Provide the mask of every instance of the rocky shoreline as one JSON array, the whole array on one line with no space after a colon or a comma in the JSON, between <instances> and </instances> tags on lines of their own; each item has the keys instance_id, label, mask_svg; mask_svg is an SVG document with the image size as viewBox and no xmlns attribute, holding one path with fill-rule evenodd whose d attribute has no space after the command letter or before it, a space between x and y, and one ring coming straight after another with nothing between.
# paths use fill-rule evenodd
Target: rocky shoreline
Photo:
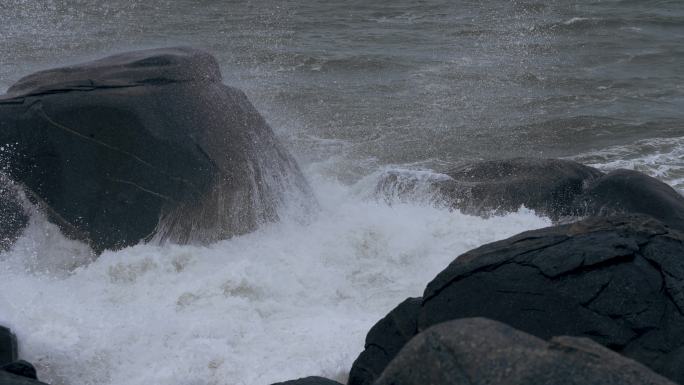
<instances>
[{"instance_id":1,"label":"rocky shoreline","mask_svg":"<svg viewBox=\"0 0 684 385\"><path fill-rule=\"evenodd\" d=\"M421 298L407 298L369 331L364 349L351 368L347 385L498 384L684 384L684 197L659 180L634 171L620 170L607 173L567 160L520 158L464 164L429 187L437 198L452 209L483 216L498 215L524 206L555 220L552 227L527 232L474 249L459 256L427 285ZM6 172L0 180L0 210L3 217L0 247L9 249L27 223L25 199L38 208L68 236L88 243L96 253L152 240L204 244L255 230L262 222L277 221L284 191L294 192L304 211L316 206L313 195L296 163L241 91L222 84L216 60L205 52L188 48L170 48L126 53L75 66L41 72L22 79L0 98L0 139L12 149L2 157ZM41 384L32 365L20 359L19 344L10 330L0 326L0 385ZM377 185L377 192L409 197L415 186L390 173ZM335 385L335 381L316 377L278 383L282 385Z\"/></svg>"}]
</instances>

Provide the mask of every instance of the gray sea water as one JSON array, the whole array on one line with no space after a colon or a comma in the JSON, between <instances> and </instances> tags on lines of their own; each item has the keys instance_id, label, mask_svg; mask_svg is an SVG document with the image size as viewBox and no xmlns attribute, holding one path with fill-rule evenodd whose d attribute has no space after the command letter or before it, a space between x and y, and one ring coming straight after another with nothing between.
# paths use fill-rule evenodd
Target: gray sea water
<instances>
[{"instance_id":1,"label":"gray sea water","mask_svg":"<svg viewBox=\"0 0 684 385\"><path fill-rule=\"evenodd\" d=\"M419 295L427 282L459 254L478 245L550 223L525 209L507 216L482 219L411 202L391 205L367 199L378 172L394 167L422 178L469 160L522 156L567 157L608 170L621 167L642 170L684 190L684 0L491 0L487 1L405 0L271 0L0 0L0 91L33 71L131 49L172 45L193 45L214 53L220 62L226 83L243 89L302 165L321 203L321 214L306 224L287 221L207 247L142 245L101 255L95 262L84 245L63 238L56 228L37 216L12 252L0 254L0 324L11 326L19 336L22 357L36 363L41 379L57 385L212 384L265 384L312 374L343 380L370 326L404 298Z\"/></svg>"},{"instance_id":2,"label":"gray sea water","mask_svg":"<svg viewBox=\"0 0 684 385\"><path fill-rule=\"evenodd\" d=\"M684 136L684 2L679 0L463 1L284 0L280 1L166 0L87 1L81 0L0 0L0 89L34 70L132 48L184 44L204 47L219 58L227 83L242 87L303 162L334 158L330 172L353 180L383 164L412 164L441 169L465 160L522 156L566 157L604 150L614 146L632 146L638 156L672 151L670 140ZM634 146L636 141L658 138L657 144ZM595 164L611 157L607 155L586 158ZM671 171L676 179L683 176L680 169ZM669 166L681 166L666 157Z\"/></svg>"}]
</instances>

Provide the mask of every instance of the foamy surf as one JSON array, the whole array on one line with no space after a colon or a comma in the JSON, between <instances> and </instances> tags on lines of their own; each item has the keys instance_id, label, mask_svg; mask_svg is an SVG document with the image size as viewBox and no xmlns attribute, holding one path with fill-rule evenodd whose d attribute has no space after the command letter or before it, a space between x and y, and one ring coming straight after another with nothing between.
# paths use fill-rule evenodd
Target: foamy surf
<instances>
[{"instance_id":1,"label":"foamy surf","mask_svg":"<svg viewBox=\"0 0 684 385\"><path fill-rule=\"evenodd\" d=\"M527 210L485 220L418 202L388 202L368 198L372 184L366 179L351 187L320 178L313 182L322 210L307 223L287 219L249 234L220 242L209 247L140 245L115 252L106 252L92 263L84 248L63 238L50 226L37 219L12 251L1 255L0 276L4 298L0 304L0 323L13 328L19 336L21 357L36 364L41 379L47 383L76 385L195 384L264 384L309 375L343 379L362 347L367 330L405 297L422 295L423 286L458 255L480 245L530 229L547 226L550 222Z\"/></svg>"},{"instance_id":2,"label":"foamy surf","mask_svg":"<svg viewBox=\"0 0 684 385\"><path fill-rule=\"evenodd\" d=\"M599 169L603 171L609 171L621 168L639 171L667 182L680 192L684 191L684 166L682 162L684 158L684 137L675 137L671 138L656 138L641 140L625 145L618 145L578 155L570 158L576 161Z\"/></svg>"}]
</instances>

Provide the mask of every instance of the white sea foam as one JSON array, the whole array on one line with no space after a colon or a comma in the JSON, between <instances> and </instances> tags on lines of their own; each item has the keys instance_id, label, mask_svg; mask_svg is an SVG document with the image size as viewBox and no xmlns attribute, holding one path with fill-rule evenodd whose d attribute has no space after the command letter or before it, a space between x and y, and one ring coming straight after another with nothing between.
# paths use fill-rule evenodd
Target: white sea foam
<instances>
[{"instance_id":1,"label":"white sea foam","mask_svg":"<svg viewBox=\"0 0 684 385\"><path fill-rule=\"evenodd\" d=\"M637 141L631 144L614 146L571 157L576 161L607 171L622 168L636 170L658 178L671 185L680 192L684 192L684 137L675 137L673 138L655 138Z\"/></svg>"},{"instance_id":2,"label":"white sea foam","mask_svg":"<svg viewBox=\"0 0 684 385\"><path fill-rule=\"evenodd\" d=\"M568 25L570 25L582 22L589 20L596 20L592 18L580 17L573 17L563 22L563 24Z\"/></svg>"},{"instance_id":3,"label":"white sea foam","mask_svg":"<svg viewBox=\"0 0 684 385\"><path fill-rule=\"evenodd\" d=\"M367 180L352 188L321 179L314 184L323 209L309 224L286 220L253 233L205 247L140 245L115 252L106 252L92 263L82 247L55 234L55 228L38 219L13 251L0 256L0 323L12 327L19 336L21 357L37 364L41 380L57 385L214 384L264 384L313 374L342 379L363 347L364 336L372 325L407 296L419 296L426 284L458 254L484 243L550 224L529 210L487 220L416 203L407 202L391 204L365 199L364 185L373 186Z\"/></svg>"}]
</instances>

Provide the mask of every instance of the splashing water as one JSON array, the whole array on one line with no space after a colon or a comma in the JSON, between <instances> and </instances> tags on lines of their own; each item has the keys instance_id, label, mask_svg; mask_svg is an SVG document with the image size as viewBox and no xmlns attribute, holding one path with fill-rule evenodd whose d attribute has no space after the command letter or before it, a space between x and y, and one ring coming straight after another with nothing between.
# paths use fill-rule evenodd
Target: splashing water
<instances>
[{"instance_id":1,"label":"splashing water","mask_svg":"<svg viewBox=\"0 0 684 385\"><path fill-rule=\"evenodd\" d=\"M115 252L105 252L94 262L84 246L61 237L55 227L36 217L13 251L2 255L0 267L0 323L9 325L18 333L22 358L35 362L42 380L56 385L119 384L264 384L313 374L342 379L361 350L367 330L405 297L419 296L427 283L457 255L473 247L550 223L527 210L486 220L417 203L403 202L392 204L366 199L368 180L351 187L320 179L313 183L323 209L307 224L285 220L252 233L204 247L168 245L164 246L140 245Z\"/></svg>"},{"instance_id":2,"label":"splashing water","mask_svg":"<svg viewBox=\"0 0 684 385\"><path fill-rule=\"evenodd\" d=\"M617 145L575 156L571 159L605 171L609 171L621 168L636 170L660 179L671 185L680 192L684 192L684 137L676 137L672 138L657 138L641 140L625 145Z\"/></svg>"}]
</instances>

